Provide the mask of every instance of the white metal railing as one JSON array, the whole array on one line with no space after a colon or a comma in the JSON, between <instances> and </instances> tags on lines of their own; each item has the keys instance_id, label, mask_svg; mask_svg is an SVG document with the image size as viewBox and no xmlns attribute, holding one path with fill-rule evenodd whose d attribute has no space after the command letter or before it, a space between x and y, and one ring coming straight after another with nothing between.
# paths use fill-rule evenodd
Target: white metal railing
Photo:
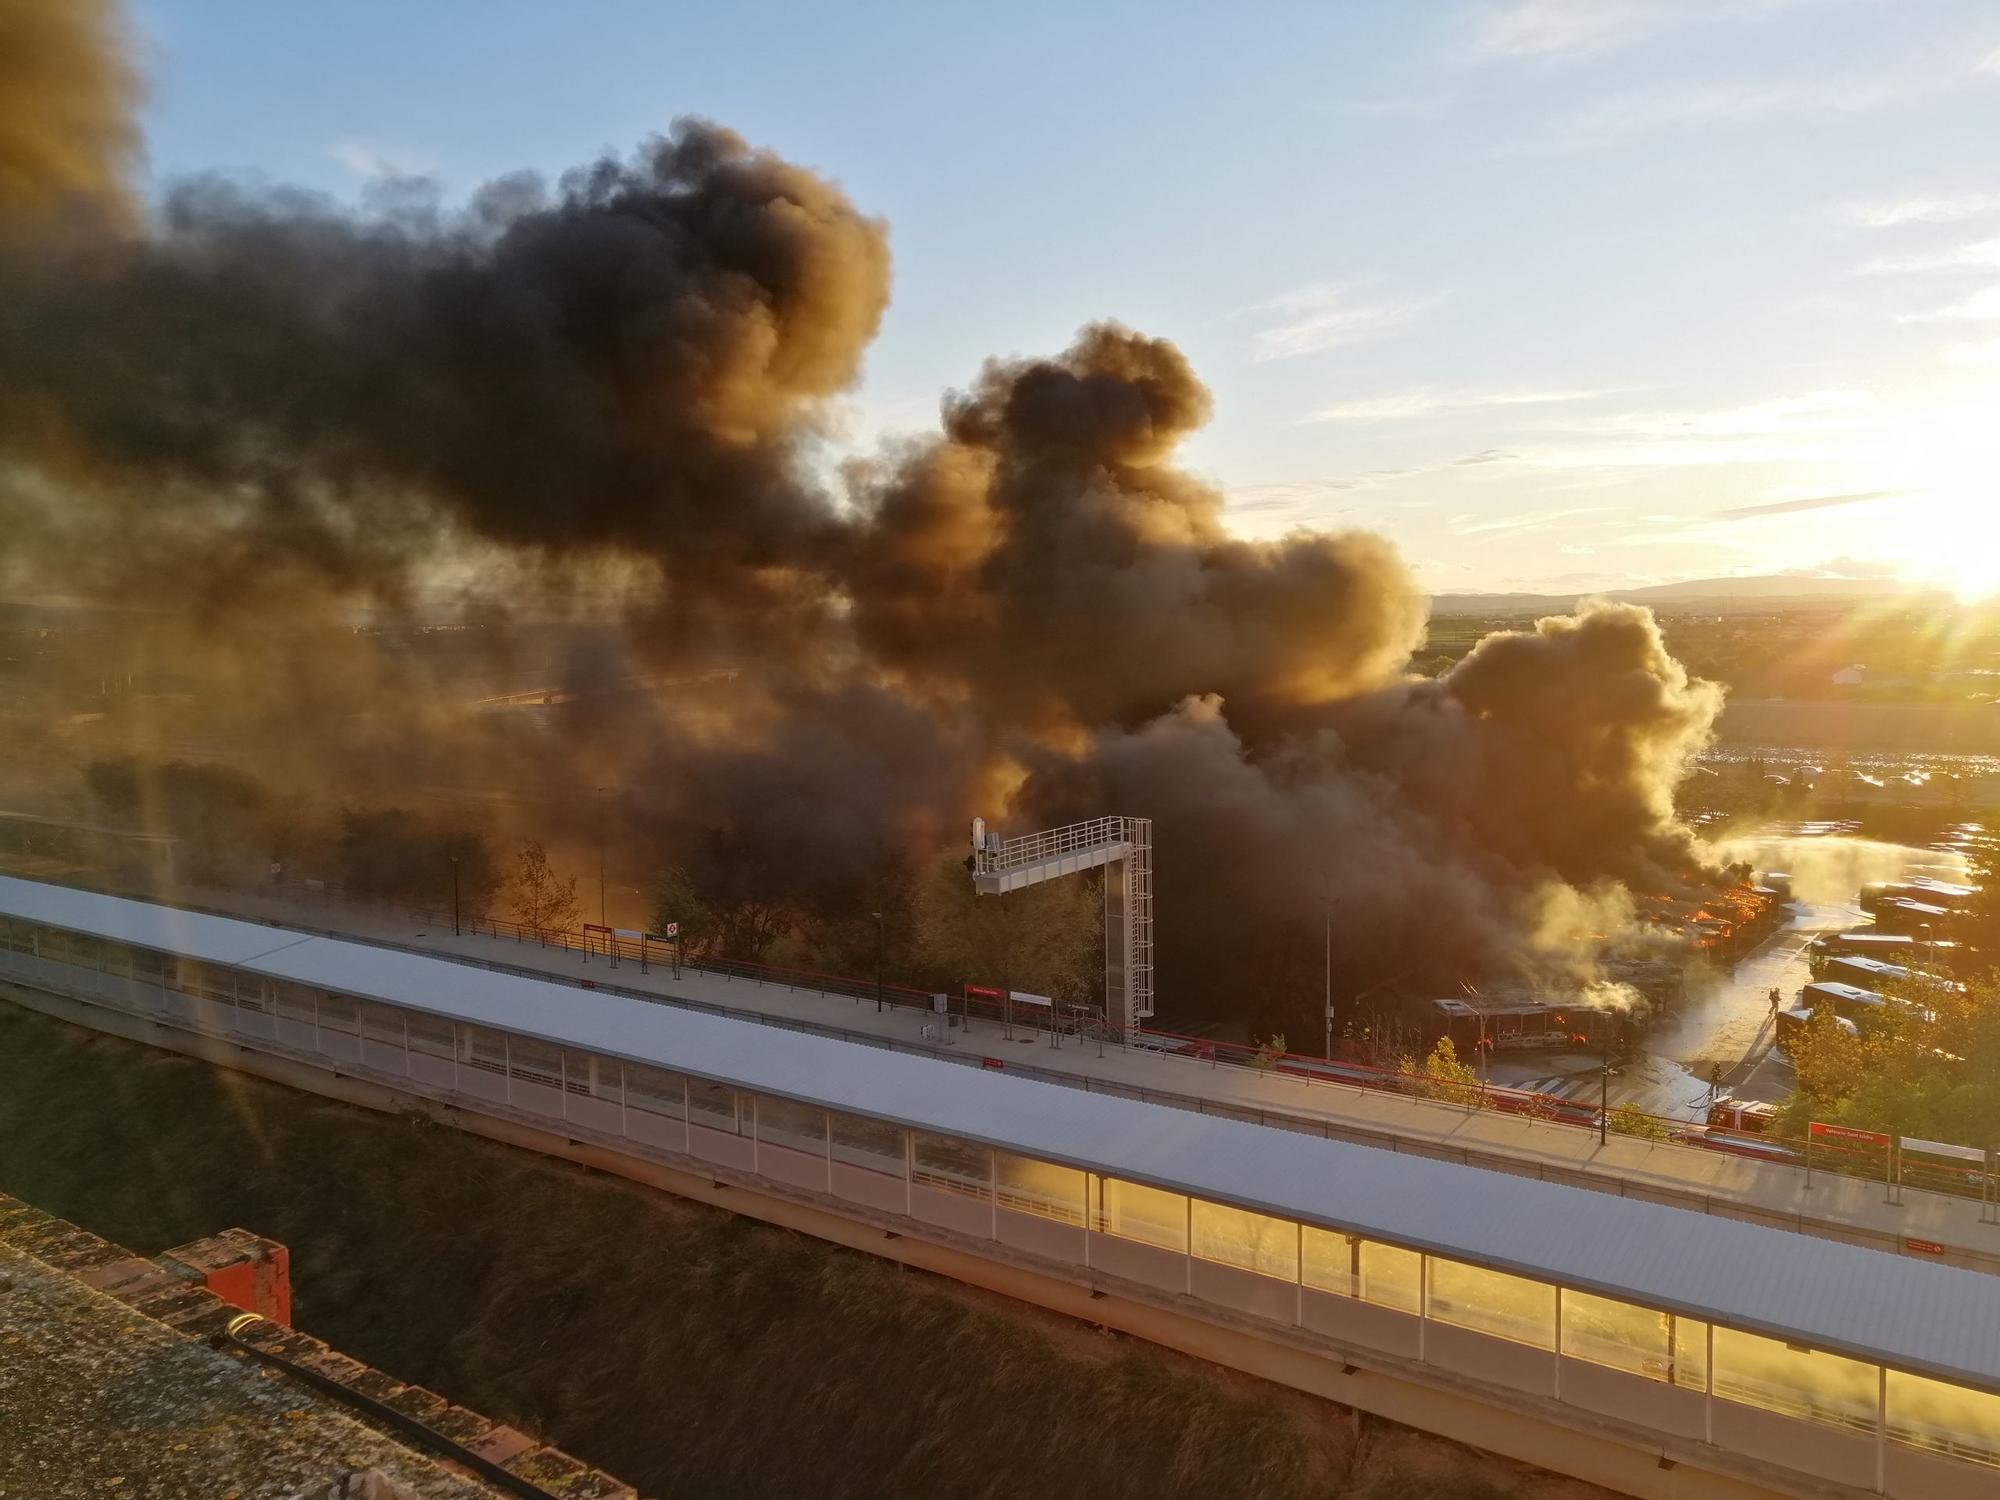
<instances>
[{"instance_id":1,"label":"white metal railing","mask_svg":"<svg viewBox=\"0 0 2000 1500\"><path fill-rule=\"evenodd\" d=\"M981 851L979 867L983 872L996 873L1083 850L1130 842L1132 819L1120 816L1107 816L1055 829L1005 840L995 849Z\"/></svg>"}]
</instances>

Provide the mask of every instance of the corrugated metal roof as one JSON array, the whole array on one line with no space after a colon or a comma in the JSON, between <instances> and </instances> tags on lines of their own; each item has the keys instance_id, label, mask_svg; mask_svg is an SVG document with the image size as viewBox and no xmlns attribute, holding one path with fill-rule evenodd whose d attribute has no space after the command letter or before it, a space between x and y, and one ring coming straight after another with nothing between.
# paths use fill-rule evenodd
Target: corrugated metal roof
<instances>
[{"instance_id":1,"label":"corrugated metal roof","mask_svg":"<svg viewBox=\"0 0 2000 1500\"><path fill-rule=\"evenodd\" d=\"M2000 1281L1982 1274L1718 1217L1035 1081L802 1033L350 941L285 935L268 927L0 877L0 913L243 967L262 973L923 1129L1428 1251L2000 1391Z\"/></svg>"}]
</instances>

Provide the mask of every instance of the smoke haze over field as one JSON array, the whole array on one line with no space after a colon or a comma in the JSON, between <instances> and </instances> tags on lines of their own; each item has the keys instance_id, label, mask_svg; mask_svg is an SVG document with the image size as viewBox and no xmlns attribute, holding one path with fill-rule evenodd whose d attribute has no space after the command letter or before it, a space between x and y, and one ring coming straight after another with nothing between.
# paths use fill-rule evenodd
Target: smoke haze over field
<instances>
[{"instance_id":1,"label":"smoke haze over field","mask_svg":"<svg viewBox=\"0 0 2000 1500\"><path fill-rule=\"evenodd\" d=\"M1225 531L1217 491L1174 463L1177 446L1207 418L1210 396L1174 345L1104 322L1052 357L995 360L944 403L939 433L891 446L829 494L802 461L830 399L851 386L889 298L888 232L825 179L698 120L549 185L509 176L448 213L418 194L378 213L207 179L173 185L134 229L122 211L130 90L103 13L96 47L74 46L80 7L45 5L20 96L73 95L92 115L53 146L0 114L0 589L150 607L129 647L178 671L245 744L286 744L253 768L279 788L381 805L426 775L620 788L620 806L667 859L694 842L765 869L780 852L805 904L828 905L885 866L923 864L978 810L1010 827L1116 811L1157 819L1161 994L1168 1006L1229 1009L1231 988L1263 980L1335 899L1350 982L1494 974L1587 978L1597 939L1630 921L1628 889L1681 888L1704 877L1671 791L1719 708L1719 691L1685 677L1643 609L1607 605L1487 639L1441 680L1410 676L1426 603L1390 546L1362 531L1249 543ZM484 651L510 650L525 616L615 615L617 626L566 668L574 699L528 742L465 710L454 684L341 628L359 604L389 612L456 598ZM718 661L738 673L726 691L604 692Z\"/></svg>"}]
</instances>

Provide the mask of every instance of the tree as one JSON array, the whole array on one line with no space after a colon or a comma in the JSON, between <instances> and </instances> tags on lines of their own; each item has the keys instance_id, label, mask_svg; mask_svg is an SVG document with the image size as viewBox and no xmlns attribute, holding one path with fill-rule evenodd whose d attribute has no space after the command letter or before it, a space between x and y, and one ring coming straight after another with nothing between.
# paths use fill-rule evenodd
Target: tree
<instances>
[{"instance_id":1,"label":"tree","mask_svg":"<svg viewBox=\"0 0 2000 1500\"><path fill-rule=\"evenodd\" d=\"M541 932L567 932L579 927L582 920L581 908L576 895L578 877L573 873L565 880L556 876L550 866L545 848L538 839L523 842L517 854L517 867L509 887L512 908L517 922Z\"/></svg>"},{"instance_id":2,"label":"tree","mask_svg":"<svg viewBox=\"0 0 2000 1500\"><path fill-rule=\"evenodd\" d=\"M971 982L1048 995L1067 1002L1084 1003L1094 1000L1101 975L1101 888L1089 880L1072 878L1050 881L1002 896L978 896L960 855L953 853L936 861L917 893L916 944L919 956L942 983Z\"/></svg>"},{"instance_id":3,"label":"tree","mask_svg":"<svg viewBox=\"0 0 2000 1500\"><path fill-rule=\"evenodd\" d=\"M1920 981L1904 985L1888 1005L1859 1022L1851 1036L1824 1007L1785 1043L1798 1080L1794 1094L1783 1104L1778 1127L1786 1134L1803 1135L1812 1120L1899 1135L1910 1135L1988 1149L2000 1135L2000 972L1969 982L1963 989Z\"/></svg>"},{"instance_id":4,"label":"tree","mask_svg":"<svg viewBox=\"0 0 2000 1500\"><path fill-rule=\"evenodd\" d=\"M484 835L467 828L427 828L405 809L388 810L344 813L335 853L340 882L349 895L358 899L408 903L443 908L451 903L455 865L461 910L468 915L482 915L490 906L502 882L493 850Z\"/></svg>"},{"instance_id":5,"label":"tree","mask_svg":"<svg viewBox=\"0 0 2000 1500\"><path fill-rule=\"evenodd\" d=\"M1258 1045L1250 1060L1250 1064L1261 1072L1274 1071L1288 1050L1287 1040L1281 1032L1269 1036Z\"/></svg>"},{"instance_id":6,"label":"tree","mask_svg":"<svg viewBox=\"0 0 2000 1500\"><path fill-rule=\"evenodd\" d=\"M678 924L679 941L684 952L698 954L709 951L715 937L715 920L702 898L693 878L684 867L676 865L663 872L655 881L652 931L664 934L669 925Z\"/></svg>"},{"instance_id":7,"label":"tree","mask_svg":"<svg viewBox=\"0 0 2000 1500\"><path fill-rule=\"evenodd\" d=\"M1481 1102L1483 1092L1476 1073L1458 1059L1455 1046L1450 1037L1441 1037L1417 1070L1417 1092L1423 1097L1436 1099L1476 1108Z\"/></svg>"},{"instance_id":8,"label":"tree","mask_svg":"<svg viewBox=\"0 0 2000 1500\"><path fill-rule=\"evenodd\" d=\"M1611 1110L1606 1122L1609 1132L1649 1140L1668 1140L1671 1132L1662 1121L1640 1110L1635 1104L1626 1103Z\"/></svg>"}]
</instances>

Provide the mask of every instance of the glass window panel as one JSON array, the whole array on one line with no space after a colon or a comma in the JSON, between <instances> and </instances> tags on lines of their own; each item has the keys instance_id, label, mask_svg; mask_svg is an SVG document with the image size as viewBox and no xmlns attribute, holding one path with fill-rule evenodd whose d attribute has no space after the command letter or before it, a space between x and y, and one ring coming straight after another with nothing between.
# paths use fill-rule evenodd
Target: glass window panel
<instances>
[{"instance_id":1,"label":"glass window panel","mask_svg":"<svg viewBox=\"0 0 2000 1500\"><path fill-rule=\"evenodd\" d=\"M362 1002L360 1008L362 1035L368 1040L388 1046L402 1047L405 1043L404 1016L399 1009L370 1002Z\"/></svg>"},{"instance_id":2,"label":"glass window panel","mask_svg":"<svg viewBox=\"0 0 2000 1500\"><path fill-rule=\"evenodd\" d=\"M984 1198L989 1193L991 1154L988 1148L950 1138L917 1132L913 1144L913 1176L916 1183Z\"/></svg>"},{"instance_id":3,"label":"glass window panel","mask_svg":"<svg viewBox=\"0 0 2000 1500\"><path fill-rule=\"evenodd\" d=\"M1101 1193L1099 1227L1103 1232L1184 1253L1187 1249L1188 1199L1183 1195L1107 1177L1098 1179Z\"/></svg>"},{"instance_id":4,"label":"glass window panel","mask_svg":"<svg viewBox=\"0 0 2000 1500\"><path fill-rule=\"evenodd\" d=\"M334 994L322 995L318 1008L318 1022L320 1030L359 1035L359 1003L348 997Z\"/></svg>"},{"instance_id":5,"label":"glass window panel","mask_svg":"<svg viewBox=\"0 0 2000 1500\"><path fill-rule=\"evenodd\" d=\"M507 1070L507 1038L501 1033L470 1025L457 1027L459 1065L503 1077ZM330 995L322 1001L320 1013L322 1030L327 1026L328 1006L338 998Z\"/></svg>"},{"instance_id":6,"label":"glass window panel","mask_svg":"<svg viewBox=\"0 0 2000 1500\"><path fill-rule=\"evenodd\" d=\"M50 928L41 928L37 930L36 947L38 956L55 961L67 961L68 947L68 935L59 930Z\"/></svg>"},{"instance_id":7,"label":"glass window panel","mask_svg":"<svg viewBox=\"0 0 2000 1500\"><path fill-rule=\"evenodd\" d=\"M438 1017L414 1011L405 1013L409 1045L413 1052L448 1059L455 1055L455 1037L453 1023ZM286 1002L285 997L281 993L279 1000L281 1015Z\"/></svg>"},{"instance_id":8,"label":"glass window panel","mask_svg":"<svg viewBox=\"0 0 2000 1500\"><path fill-rule=\"evenodd\" d=\"M567 1092L582 1097L592 1097L616 1102L620 1095L620 1064L616 1060L572 1049L562 1049L563 1085Z\"/></svg>"},{"instance_id":9,"label":"glass window panel","mask_svg":"<svg viewBox=\"0 0 2000 1500\"><path fill-rule=\"evenodd\" d=\"M1887 1375L1887 1434L1892 1440L1962 1461L2000 1468L2000 1396L1961 1387L1891 1369Z\"/></svg>"},{"instance_id":10,"label":"glass window panel","mask_svg":"<svg viewBox=\"0 0 2000 1500\"><path fill-rule=\"evenodd\" d=\"M169 983L171 964L165 956L151 950L133 947L130 951L131 970L134 977L156 985Z\"/></svg>"},{"instance_id":11,"label":"glass window panel","mask_svg":"<svg viewBox=\"0 0 2000 1500\"><path fill-rule=\"evenodd\" d=\"M999 1152L995 1158L999 1205L1013 1210L1076 1224L1083 1223L1087 1174L1075 1169Z\"/></svg>"},{"instance_id":12,"label":"glass window panel","mask_svg":"<svg viewBox=\"0 0 2000 1500\"><path fill-rule=\"evenodd\" d=\"M268 983L260 976L237 973L235 977L235 996L238 1006L247 1011L258 1013L269 1013ZM400 1029L396 1039L400 1042Z\"/></svg>"},{"instance_id":13,"label":"glass window panel","mask_svg":"<svg viewBox=\"0 0 2000 1500\"><path fill-rule=\"evenodd\" d=\"M1878 1367L1831 1353L1808 1350L1719 1325L1714 1330L1714 1391L1719 1397L1800 1418L1873 1432L1878 1400Z\"/></svg>"},{"instance_id":14,"label":"glass window panel","mask_svg":"<svg viewBox=\"0 0 2000 1500\"><path fill-rule=\"evenodd\" d=\"M273 1001L276 1013L281 1018L311 1025L316 1020L317 994L309 987L283 982L274 985Z\"/></svg>"},{"instance_id":15,"label":"glass window panel","mask_svg":"<svg viewBox=\"0 0 2000 1500\"><path fill-rule=\"evenodd\" d=\"M561 1052L558 1047L533 1039L509 1034L507 1042L509 1072L512 1076L523 1081L559 1089L561 1083Z\"/></svg>"},{"instance_id":16,"label":"glass window panel","mask_svg":"<svg viewBox=\"0 0 2000 1500\"><path fill-rule=\"evenodd\" d=\"M132 950L125 945L116 943L106 943L102 945L101 964L106 973L128 977L132 972Z\"/></svg>"},{"instance_id":17,"label":"glass window panel","mask_svg":"<svg viewBox=\"0 0 2000 1500\"><path fill-rule=\"evenodd\" d=\"M1418 1252L1364 1239L1359 1246L1359 1299L1381 1307L1419 1316L1422 1308L1422 1257Z\"/></svg>"},{"instance_id":18,"label":"glass window panel","mask_svg":"<svg viewBox=\"0 0 2000 1500\"><path fill-rule=\"evenodd\" d=\"M906 1174L905 1135L901 1128L879 1121L835 1113L830 1116L831 1150L836 1161L888 1174L900 1178Z\"/></svg>"},{"instance_id":19,"label":"glass window panel","mask_svg":"<svg viewBox=\"0 0 2000 1500\"><path fill-rule=\"evenodd\" d=\"M826 1113L823 1109L780 1098L759 1095L756 1104L756 1125L760 1140L815 1154L824 1154L827 1143Z\"/></svg>"},{"instance_id":20,"label":"glass window panel","mask_svg":"<svg viewBox=\"0 0 2000 1500\"><path fill-rule=\"evenodd\" d=\"M180 990L186 994L224 1003L234 1003L234 986L228 971L191 960L179 959L176 965Z\"/></svg>"},{"instance_id":21,"label":"glass window panel","mask_svg":"<svg viewBox=\"0 0 2000 1500\"><path fill-rule=\"evenodd\" d=\"M103 944L92 936L71 933L68 937L67 961L74 966L101 970Z\"/></svg>"},{"instance_id":22,"label":"glass window panel","mask_svg":"<svg viewBox=\"0 0 2000 1500\"><path fill-rule=\"evenodd\" d=\"M1568 1289L1562 1293L1562 1333L1564 1354L1650 1379L1697 1389L1705 1387L1706 1323Z\"/></svg>"},{"instance_id":23,"label":"glass window panel","mask_svg":"<svg viewBox=\"0 0 2000 1500\"><path fill-rule=\"evenodd\" d=\"M685 1082L681 1075L635 1063L624 1063L622 1068L627 1107L677 1119L683 1118L685 1113Z\"/></svg>"},{"instance_id":24,"label":"glass window panel","mask_svg":"<svg viewBox=\"0 0 2000 1500\"><path fill-rule=\"evenodd\" d=\"M1338 1295L1351 1297L1356 1295L1361 1243L1358 1237L1306 1225L1303 1231L1303 1254L1302 1279L1308 1286Z\"/></svg>"},{"instance_id":25,"label":"glass window panel","mask_svg":"<svg viewBox=\"0 0 2000 1500\"><path fill-rule=\"evenodd\" d=\"M696 1079L689 1079L687 1085L689 1123L729 1134L748 1134L747 1108L742 1112L743 1118L739 1120L738 1099L735 1091L725 1086Z\"/></svg>"},{"instance_id":26,"label":"glass window panel","mask_svg":"<svg viewBox=\"0 0 2000 1500\"><path fill-rule=\"evenodd\" d=\"M1192 1251L1198 1257L1286 1281L1298 1279L1298 1226L1293 1222L1194 1199L1191 1219Z\"/></svg>"},{"instance_id":27,"label":"glass window panel","mask_svg":"<svg viewBox=\"0 0 2000 1500\"><path fill-rule=\"evenodd\" d=\"M1555 1287L1518 1277L1433 1256L1430 1261L1430 1292L1427 1308L1430 1318L1478 1332L1552 1350L1555 1342Z\"/></svg>"},{"instance_id":28,"label":"glass window panel","mask_svg":"<svg viewBox=\"0 0 2000 1500\"><path fill-rule=\"evenodd\" d=\"M30 953L34 951L33 924L0 918L0 946L15 952Z\"/></svg>"}]
</instances>

